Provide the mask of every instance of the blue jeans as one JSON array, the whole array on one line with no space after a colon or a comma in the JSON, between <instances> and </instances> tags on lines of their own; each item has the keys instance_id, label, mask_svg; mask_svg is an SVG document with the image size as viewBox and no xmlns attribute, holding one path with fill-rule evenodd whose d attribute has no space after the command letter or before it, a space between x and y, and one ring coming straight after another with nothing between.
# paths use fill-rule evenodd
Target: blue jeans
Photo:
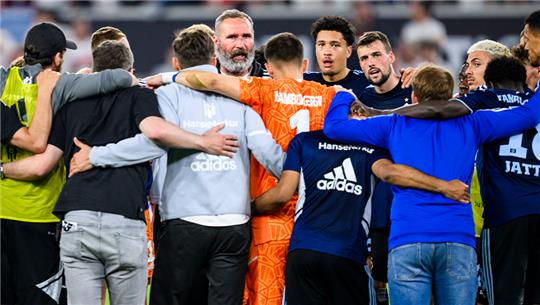
<instances>
[{"instance_id":1,"label":"blue jeans","mask_svg":"<svg viewBox=\"0 0 540 305\"><path fill-rule=\"evenodd\" d=\"M471 305L475 304L477 288L477 262L475 250L469 246L457 243L415 243L404 245L390 250L388 262L388 274L390 301L392 305L429 305L432 292L436 305Z\"/></svg>"}]
</instances>

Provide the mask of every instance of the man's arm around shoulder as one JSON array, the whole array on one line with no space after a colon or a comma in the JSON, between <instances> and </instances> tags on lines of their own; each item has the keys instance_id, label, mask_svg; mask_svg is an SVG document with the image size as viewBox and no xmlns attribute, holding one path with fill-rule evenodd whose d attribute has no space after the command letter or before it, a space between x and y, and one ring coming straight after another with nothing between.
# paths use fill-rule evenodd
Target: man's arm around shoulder
<instances>
[{"instance_id":1,"label":"man's arm around shoulder","mask_svg":"<svg viewBox=\"0 0 540 305\"><path fill-rule=\"evenodd\" d=\"M454 100L433 100L420 103L412 105L401 107L391 112L408 117L423 119L448 119L463 116L471 113L470 112L469 109L463 104Z\"/></svg>"},{"instance_id":2,"label":"man's arm around shoulder","mask_svg":"<svg viewBox=\"0 0 540 305\"><path fill-rule=\"evenodd\" d=\"M24 127L21 128L15 133L10 141L10 144L35 153L41 153L45 151L51 127L52 121L51 94L60 76L60 74L51 70L44 70L38 74L37 78L38 92L35 111L33 118L28 128Z\"/></svg>"},{"instance_id":3,"label":"man's arm around shoulder","mask_svg":"<svg viewBox=\"0 0 540 305\"><path fill-rule=\"evenodd\" d=\"M236 77L203 71L187 70L189 71L183 71L178 74L175 80L178 83L196 90L209 91L215 92L236 100L240 101L240 78Z\"/></svg>"},{"instance_id":4,"label":"man's arm around shoulder","mask_svg":"<svg viewBox=\"0 0 540 305\"><path fill-rule=\"evenodd\" d=\"M100 94L111 92L116 90L133 86L138 84L138 79L133 75L127 71L122 69L112 69L86 75L82 74L72 74L64 73L60 78L55 89L53 91L53 108L54 114L63 105L74 100Z\"/></svg>"},{"instance_id":5,"label":"man's arm around shoulder","mask_svg":"<svg viewBox=\"0 0 540 305\"><path fill-rule=\"evenodd\" d=\"M522 106L515 107L510 109L506 109L478 111L471 116L477 142L479 144L510 136L521 133L536 126L540 123L540 94L538 91L529 101Z\"/></svg>"},{"instance_id":6,"label":"man's arm around shoulder","mask_svg":"<svg viewBox=\"0 0 540 305\"><path fill-rule=\"evenodd\" d=\"M464 203L469 203L469 192L468 185L458 180L446 181L433 177L406 165L395 164L389 159L382 158L374 162L372 166L373 173L383 181L395 185L405 188L412 188L419 189L442 194L444 197Z\"/></svg>"},{"instance_id":7,"label":"man's arm around shoulder","mask_svg":"<svg viewBox=\"0 0 540 305\"><path fill-rule=\"evenodd\" d=\"M13 162L3 164L5 176L12 179L29 181L38 180L44 177L50 173L62 157L63 151L54 145L48 144L45 152L28 157L24 159Z\"/></svg>"},{"instance_id":8,"label":"man's arm around shoulder","mask_svg":"<svg viewBox=\"0 0 540 305\"><path fill-rule=\"evenodd\" d=\"M350 108L352 103L357 99L353 94L342 91L337 93L333 99L325 118L323 131L325 135L332 139L349 143L365 143L384 148L388 147L388 139L392 123L392 116L386 116L370 118L361 120L353 119L349 119Z\"/></svg>"}]
</instances>

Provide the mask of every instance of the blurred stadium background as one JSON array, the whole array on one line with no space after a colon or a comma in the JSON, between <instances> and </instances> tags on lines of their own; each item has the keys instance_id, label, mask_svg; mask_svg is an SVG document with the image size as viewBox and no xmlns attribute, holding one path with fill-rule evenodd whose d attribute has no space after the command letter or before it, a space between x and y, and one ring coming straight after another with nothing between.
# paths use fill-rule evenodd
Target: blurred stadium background
<instances>
[{"instance_id":1,"label":"blurred stadium background","mask_svg":"<svg viewBox=\"0 0 540 305\"><path fill-rule=\"evenodd\" d=\"M415 21L414 1L358 1L336 0L313 1L307 0L271 1L193 0L130 1L108 0L80 1L58 0L11 1L0 0L0 64L6 66L14 58L22 54L22 45L25 33L33 24L44 21L55 22L63 28L67 37L78 44L80 49L66 53L63 71L76 72L82 67L91 65L90 36L92 32L102 26L108 25L118 27L127 35L136 59L135 66L137 75L141 77L157 72L170 70L170 45L175 31L195 23L204 23L213 27L214 18L227 8L237 8L249 14L255 22L256 45L259 46L273 34L285 31L293 32L301 38L305 46L305 54L310 60L310 70L316 70L312 40L309 33L311 23L322 15L338 15L346 17L356 25L359 34L367 30L380 30L387 34L392 42L397 58L396 68L412 66L427 59L445 66L457 74L469 46L476 41L487 38L496 40L510 47L518 43L524 19L531 12L540 8L540 1L432 1L427 3L433 18L441 23L447 34L442 39L427 31L414 39L403 37L402 31L405 25ZM351 56L350 67L358 67L357 56Z\"/></svg>"}]
</instances>

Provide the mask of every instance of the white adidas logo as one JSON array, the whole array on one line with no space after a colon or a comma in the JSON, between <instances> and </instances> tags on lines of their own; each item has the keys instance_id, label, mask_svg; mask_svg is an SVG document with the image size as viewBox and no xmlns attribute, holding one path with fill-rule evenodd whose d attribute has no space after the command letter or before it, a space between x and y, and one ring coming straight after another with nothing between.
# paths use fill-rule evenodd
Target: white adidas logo
<instances>
[{"instance_id":1,"label":"white adidas logo","mask_svg":"<svg viewBox=\"0 0 540 305\"><path fill-rule=\"evenodd\" d=\"M235 160L228 157L222 156L217 156L209 154L204 153L200 153L195 157L195 161L190 164L190 167L193 171L198 172L223 171L236 170L237 166Z\"/></svg>"},{"instance_id":2,"label":"white adidas logo","mask_svg":"<svg viewBox=\"0 0 540 305\"><path fill-rule=\"evenodd\" d=\"M324 175L324 179L319 180L317 183L317 188L320 190L334 190L351 193L358 195L362 194L362 186L357 184L356 185L357 179L353 168L351 159L347 157L347 159L343 161L342 165L335 168L330 172Z\"/></svg>"}]
</instances>

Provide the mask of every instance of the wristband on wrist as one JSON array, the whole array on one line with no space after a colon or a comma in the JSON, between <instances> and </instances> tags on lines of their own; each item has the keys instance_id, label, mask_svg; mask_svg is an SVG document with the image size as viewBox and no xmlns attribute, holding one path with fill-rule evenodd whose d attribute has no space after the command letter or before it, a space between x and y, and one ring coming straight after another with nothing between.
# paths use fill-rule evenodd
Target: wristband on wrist
<instances>
[{"instance_id":1,"label":"wristband on wrist","mask_svg":"<svg viewBox=\"0 0 540 305\"><path fill-rule=\"evenodd\" d=\"M176 77L175 77L178 72L163 72L165 73L160 73L161 79L163 84L169 84L175 82Z\"/></svg>"},{"instance_id":2,"label":"wristband on wrist","mask_svg":"<svg viewBox=\"0 0 540 305\"><path fill-rule=\"evenodd\" d=\"M4 168L3 164L4 166L4 163L2 162L0 162L0 180L1 180L5 179Z\"/></svg>"}]
</instances>

